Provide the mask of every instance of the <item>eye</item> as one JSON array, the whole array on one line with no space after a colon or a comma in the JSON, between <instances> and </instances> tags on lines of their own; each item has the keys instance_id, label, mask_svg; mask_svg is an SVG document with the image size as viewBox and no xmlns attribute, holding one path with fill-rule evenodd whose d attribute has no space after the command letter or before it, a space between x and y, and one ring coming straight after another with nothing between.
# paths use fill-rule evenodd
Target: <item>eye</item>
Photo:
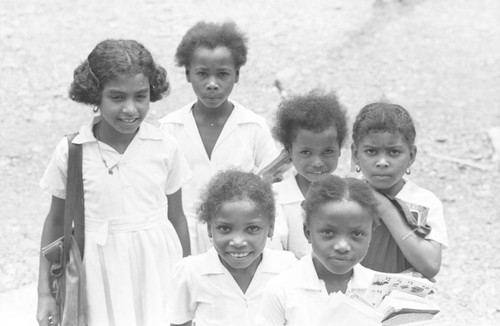
<instances>
[{"instance_id":1,"label":"eye","mask_svg":"<svg viewBox=\"0 0 500 326\"><path fill-rule=\"evenodd\" d=\"M356 230L358 231L353 231L352 234L353 238L360 238L366 235L365 234L365 233L361 231L360 231Z\"/></svg>"},{"instance_id":2,"label":"eye","mask_svg":"<svg viewBox=\"0 0 500 326\"><path fill-rule=\"evenodd\" d=\"M392 156L398 156L401 152L401 151L394 149L395 150L390 150L389 154Z\"/></svg>"},{"instance_id":3,"label":"eye","mask_svg":"<svg viewBox=\"0 0 500 326\"><path fill-rule=\"evenodd\" d=\"M308 150L302 150L298 152L301 153L299 154L306 156L311 155L311 152Z\"/></svg>"},{"instance_id":4,"label":"eye","mask_svg":"<svg viewBox=\"0 0 500 326\"><path fill-rule=\"evenodd\" d=\"M371 155L375 155L377 153L375 149L366 149L365 152L366 154Z\"/></svg>"},{"instance_id":5,"label":"eye","mask_svg":"<svg viewBox=\"0 0 500 326\"><path fill-rule=\"evenodd\" d=\"M206 72L200 71L195 73L197 74L195 75L202 77L206 76L208 74Z\"/></svg>"},{"instance_id":6,"label":"eye","mask_svg":"<svg viewBox=\"0 0 500 326\"><path fill-rule=\"evenodd\" d=\"M333 155L337 152L332 149L328 149L324 151L324 155L331 156L329 155Z\"/></svg>"},{"instance_id":7,"label":"eye","mask_svg":"<svg viewBox=\"0 0 500 326\"><path fill-rule=\"evenodd\" d=\"M321 230L320 233L320 234L324 236L331 237L335 235L335 231L334 230L326 229L325 230Z\"/></svg>"},{"instance_id":8,"label":"eye","mask_svg":"<svg viewBox=\"0 0 500 326\"><path fill-rule=\"evenodd\" d=\"M227 233L231 231L231 228L229 226L225 225L218 225L220 226L216 226L216 229L222 233Z\"/></svg>"},{"instance_id":9,"label":"eye","mask_svg":"<svg viewBox=\"0 0 500 326\"><path fill-rule=\"evenodd\" d=\"M252 225L254 226L250 226L246 229L252 233L254 233L258 232L261 228L258 226Z\"/></svg>"},{"instance_id":10,"label":"eye","mask_svg":"<svg viewBox=\"0 0 500 326\"><path fill-rule=\"evenodd\" d=\"M229 76L229 73L225 72L220 72L218 75L220 76L218 77L225 78Z\"/></svg>"}]
</instances>

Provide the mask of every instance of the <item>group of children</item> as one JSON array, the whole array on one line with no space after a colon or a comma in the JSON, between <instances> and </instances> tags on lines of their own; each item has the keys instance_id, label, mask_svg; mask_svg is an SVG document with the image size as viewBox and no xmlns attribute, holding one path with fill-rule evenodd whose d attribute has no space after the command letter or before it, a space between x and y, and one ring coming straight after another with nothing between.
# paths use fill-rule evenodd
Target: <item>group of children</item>
<instances>
[{"instance_id":1,"label":"group of children","mask_svg":"<svg viewBox=\"0 0 500 326\"><path fill-rule=\"evenodd\" d=\"M327 308L329 293L364 292L376 271L397 273L407 271L431 279L439 272L442 250L447 244L442 205L436 196L406 178L416 157L415 129L408 111L396 104L378 103L367 105L357 115L353 128L352 155L359 177L341 178L333 174L348 134L347 114L333 94L317 90L284 98L277 110L275 125L271 132L263 118L229 98L247 56L247 40L234 23L199 23L188 30L178 47L175 57L178 65L184 67L187 80L192 86L197 99L160 120L160 129L144 122L150 103L161 99L170 90L166 71L157 64L144 46L134 40L106 40L98 44L75 71L70 90L71 100L93 106L96 114L90 124L82 127L73 142L82 146L85 213L85 267L87 287L89 325L192 325L288 325L315 325L314 318ZM68 154L67 141L63 139L58 145L41 181L41 187L52 195L52 203L44 225L41 247L62 236ZM50 292L49 279L50 264L41 254L40 261L37 319L40 325L57 324L56 303ZM287 151L294 167L273 185L255 174L279 153L275 140Z\"/></svg>"}]
</instances>

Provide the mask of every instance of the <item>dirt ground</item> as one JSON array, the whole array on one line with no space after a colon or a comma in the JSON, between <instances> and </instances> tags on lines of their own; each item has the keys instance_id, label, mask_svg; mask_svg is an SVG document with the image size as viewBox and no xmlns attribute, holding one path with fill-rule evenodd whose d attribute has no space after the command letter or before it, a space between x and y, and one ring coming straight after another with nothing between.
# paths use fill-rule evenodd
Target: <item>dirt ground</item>
<instances>
[{"instance_id":1,"label":"dirt ground","mask_svg":"<svg viewBox=\"0 0 500 326\"><path fill-rule=\"evenodd\" d=\"M500 124L500 2L493 0L333 0L297 1L190 0L176 1L144 0L140 2L129 0L51 0L27 1L3 0L0 4L0 113L0 179L3 185L0 200L0 294L35 282L37 277L39 241L43 221L47 212L50 198L39 189L38 182L56 144L63 135L73 131L90 117L90 109L71 102L66 96L73 69L83 60L97 42L105 38L132 38L143 42L168 70L173 87L171 96L153 105L148 118L151 122L191 100L193 96L180 68L174 66L173 53L184 32L198 20L233 19L250 37L249 61L243 68L233 98L271 120L280 98L272 83L278 77L290 91L298 93L319 87L336 92L353 117L364 104L383 98L398 103L409 109L417 123L418 156L411 177L418 183L434 192L444 203L450 246L444 251L442 270L438 276L436 302L441 306L449 325L495 325L500 321L500 211L499 207L500 171L493 159L495 153L487 134L489 129ZM339 172L348 172L348 153L346 149ZM441 156L469 160L473 165L456 163Z\"/></svg>"}]
</instances>

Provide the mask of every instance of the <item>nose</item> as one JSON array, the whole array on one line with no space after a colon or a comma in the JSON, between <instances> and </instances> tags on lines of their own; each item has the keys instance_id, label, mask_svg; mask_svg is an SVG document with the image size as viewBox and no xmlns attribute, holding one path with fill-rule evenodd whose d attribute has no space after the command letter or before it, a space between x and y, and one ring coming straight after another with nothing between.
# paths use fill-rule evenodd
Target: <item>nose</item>
<instances>
[{"instance_id":1,"label":"nose","mask_svg":"<svg viewBox=\"0 0 500 326\"><path fill-rule=\"evenodd\" d=\"M344 238L346 237L341 237L334 245L334 250L341 253L345 253L350 251L350 246L349 242Z\"/></svg>"},{"instance_id":2,"label":"nose","mask_svg":"<svg viewBox=\"0 0 500 326\"><path fill-rule=\"evenodd\" d=\"M247 242L244 236L243 235L238 233L230 240L229 245L239 248L239 247L243 247L247 245Z\"/></svg>"},{"instance_id":3,"label":"nose","mask_svg":"<svg viewBox=\"0 0 500 326\"><path fill-rule=\"evenodd\" d=\"M217 83L216 78L212 77L208 80L207 86L206 84L207 89L211 90L215 90L219 88L218 84Z\"/></svg>"},{"instance_id":4,"label":"nose","mask_svg":"<svg viewBox=\"0 0 500 326\"><path fill-rule=\"evenodd\" d=\"M379 168L384 168L389 166L389 164L387 160L383 157L382 157L376 162L376 166Z\"/></svg>"},{"instance_id":5,"label":"nose","mask_svg":"<svg viewBox=\"0 0 500 326\"><path fill-rule=\"evenodd\" d=\"M133 114L131 113L135 113L136 109L136 108L135 104L133 100L128 100L124 103L123 112Z\"/></svg>"},{"instance_id":6,"label":"nose","mask_svg":"<svg viewBox=\"0 0 500 326\"><path fill-rule=\"evenodd\" d=\"M322 159L318 156L314 156L316 157L313 157L313 161L312 163L313 167L318 168L323 167L324 163Z\"/></svg>"}]
</instances>

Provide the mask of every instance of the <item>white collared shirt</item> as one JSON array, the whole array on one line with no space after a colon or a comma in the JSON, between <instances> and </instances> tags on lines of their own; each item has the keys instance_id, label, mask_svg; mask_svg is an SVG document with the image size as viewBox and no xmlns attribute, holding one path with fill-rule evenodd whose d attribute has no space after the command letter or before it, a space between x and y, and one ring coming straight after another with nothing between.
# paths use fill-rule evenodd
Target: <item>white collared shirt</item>
<instances>
[{"instance_id":1,"label":"white collared shirt","mask_svg":"<svg viewBox=\"0 0 500 326\"><path fill-rule=\"evenodd\" d=\"M84 189L85 211L86 218L105 219L137 215L168 208L166 195L172 194L179 190L189 178L191 173L175 139L148 123L142 122L138 132L122 155L107 144L100 142L100 152L92 130L93 125L100 121L102 117L98 116L92 119L91 123L80 128L79 133L72 141L76 144L82 144L83 157L82 166ZM65 199L66 193L66 184L68 149L67 139L63 138L58 144L40 182L41 188L57 198ZM103 157L112 169L113 174L109 174L103 162Z\"/></svg>"},{"instance_id":2,"label":"white collared shirt","mask_svg":"<svg viewBox=\"0 0 500 326\"><path fill-rule=\"evenodd\" d=\"M235 168L247 172L257 172L263 166L274 159L278 154L275 144L264 118L245 108L235 101L231 101L234 105L234 109L225 124L209 158L205 149L192 112L193 102L178 110L169 114L160 120L160 128L176 138L193 173L192 179L183 186L183 207L188 223L190 233L192 254L202 253L207 251L211 246L207 234L206 225L198 225L196 213L199 203L200 192L211 177L219 171L230 168Z\"/></svg>"},{"instance_id":3,"label":"white collared shirt","mask_svg":"<svg viewBox=\"0 0 500 326\"><path fill-rule=\"evenodd\" d=\"M177 299L171 301L169 308L172 318L171 324L180 324L196 319L196 326L256 325L255 320L259 308L262 295L270 279L295 265L297 261L291 252L277 251L265 248L263 252L263 257L247 290L244 294L230 273L221 262L216 249L212 248L207 253L183 258L174 268L172 282L173 291L172 297Z\"/></svg>"},{"instance_id":4,"label":"white collared shirt","mask_svg":"<svg viewBox=\"0 0 500 326\"><path fill-rule=\"evenodd\" d=\"M316 325L315 318L319 318L324 312L330 298L323 281L318 278L316 270L313 263L311 253L302 258L296 266L273 279L269 284L265 292L261 302L261 307L258 319L258 325L263 326L274 326L281 325L293 326ZM347 292L353 292L362 296L370 284L375 272L358 264L353 267L353 274L347 286Z\"/></svg>"},{"instance_id":5,"label":"white collared shirt","mask_svg":"<svg viewBox=\"0 0 500 326\"><path fill-rule=\"evenodd\" d=\"M296 178L297 173L295 169L291 169L284 177L282 181L273 185L276 196L277 215L276 220L279 221L285 221L286 225L286 239L282 241L285 249L294 253L299 259L311 252L311 247L306 238L303 231L304 215L304 211L301 204L305 198L304 197L297 183Z\"/></svg>"}]
</instances>

